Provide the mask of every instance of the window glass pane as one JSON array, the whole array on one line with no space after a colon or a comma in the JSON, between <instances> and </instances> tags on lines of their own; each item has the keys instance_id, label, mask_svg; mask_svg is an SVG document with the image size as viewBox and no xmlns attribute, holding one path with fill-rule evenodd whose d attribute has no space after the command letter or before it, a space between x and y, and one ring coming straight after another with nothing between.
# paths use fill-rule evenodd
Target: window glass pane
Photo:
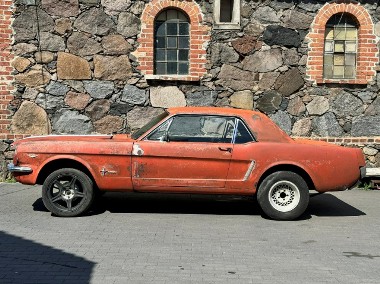
<instances>
[{"instance_id":1,"label":"window glass pane","mask_svg":"<svg viewBox=\"0 0 380 284\"><path fill-rule=\"evenodd\" d=\"M335 54L334 57L334 65L344 65L344 54Z\"/></svg>"},{"instance_id":2,"label":"window glass pane","mask_svg":"<svg viewBox=\"0 0 380 284\"><path fill-rule=\"evenodd\" d=\"M237 144L241 144L253 141L253 140L250 134L246 128L240 120L239 121L237 131L235 139L235 143Z\"/></svg>"},{"instance_id":3,"label":"window glass pane","mask_svg":"<svg viewBox=\"0 0 380 284\"><path fill-rule=\"evenodd\" d=\"M167 50L167 61L177 61L177 50Z\"/></svg>"},{"instance_id":4,"label":"window glass pane","mask_svg":"<svg viewBox=\"0 0 380 284\"><path fill-rule=\"evenodd\" d=\"M165 37L157 37L156 40L156 47L159 48L163 48L167 47L165 45Z\"/></svg>"},{"instance_id":5,"label":"window glass pane","mask_svg":"<svg viewBox=\"0 0 380 284\"><path fill-rule=\"evenodd\" d=\"M156 36L164 36L166 35L165 28L165 23L163 22L156 22L155 28L156 32Z\"/></svg>"},{"instance_id":6,"label":"window glass pane","mask_svg":"<svg viewBox=\"0 0 380 284\"><path fill-rule=\"evenodd\" d=\"M181 63L183 62L179 63L179 67L178 74L180 75L184 75L188 74L188 63Z\"/></svg>"},{"instance_id":7,"label":"window glass pane","mask_svg":"<svg viewBox=\"0 0 380 284\"><path fill-rule=\"evenodd\" d=\"M167 65L167 74L177 74L177 62L168 62Z\"/></svg>"},{"instance_id":8,"label":"window glass pane","mask_svg":"<svg viewBox=\"0 0 380 284\"><path fill-rule=\"evenodd\" d=\"M332 28L326 28L326 35L325 37L328 41L328 39L332 40L333 38L334 33L334 29Z\"/></svg>"},{"instance_id":9,"label":"window glass pane","mask_svg":"<svg viewBox=\"0 0 380 284\"><path fill-rule=\"evenodd\" d=\"M149 140L160 141L162 141L167 137L165 137L167 129L168 129L169 124L171 120L170 118L169 120L164 123L161 125L149 135L150 136L146 138Z\"/></svg>"},{"instance_id":10,"label":"window glass pane","mask_svg":"<svg viewBox=\"0 0 380 284\"><path fill-rule=\"evenodd\" d=\"M168 133L171 139L174 137L194 137L201 136L201 117L185 116L178 116L173 118L173 122L171 124L169 128Z\"/></svg>"},{"instance_id":11,"label":"window glass pane","mask_svg":"<svg viewBox=\"0 0 380 284\"><path fill-rule=\"evenodd\" d=\"M186 61L188 60L188 56L189 50L179 50L178 53L178 60L182 61Z\"/></svg>"},{"instance_id":12,"label":"window glass pane","mask_svg":"<svg viewBox=\"0 0 380 284\"><path fill-rule=\"evenodd\" d=\"M179 48L189 48L189 37L179 37L178 40L178 44Z\"/></svg>"},{"instance_id":13,"label":"window glass pane","mask_svg":"<svg viewBox=\"0 0 380 284\"><path fill-rule=\"evenodd\" d=\"M177 35L178 33L178 27L177 23L167 23L167 34L170 35Z\"/></svg>"},{"instance_id":14,"label":"window glass pane","mask_svg":"<svg viewBox=\"0 0 380 284\"><path fill-rule=\"evenodd\" d=\"M356 42L346 42L346 44L345 51L348 52L356 52Z\"/></svg>"},{"instance_id":15,"label":"window glass pane","mask_svg":"<svg viewBox=\"0 0 380 284\"><path fill-rule=\"evenodd\" d=\"M334 51L337 52L344 52L344 42L335 42Z\"/></svg>"},{"instance_id":16,"label":"window glass pane","mask_svg":"<svg viewBox=\"0 0 380 284\"><path fill-rule=\"evenodd\" d=\"M343 78L344 72L344 66L334 66L333 72L333 76L336 78Z\"/></svg>"},{"instance_id":17,"label":"window glass pane","mask_svg":"<svg viewBox=\"0 0 380 284\"><path fill-rule=\"evenodd\" d=\"M325 65L324 68L324 77L327 78L333 78L333 66L331 65Z\"/></svg>"},{"instance_id":18,"label":"window glass pane","mask_svg":"<svg viewBox=\"0 0 380 284\"><path fill-rule=\"evenodd\" d=\"M324 64L327 65L331 65L329 66L333 65L333 54L326 54L324 57Z\"/></svg>"},{"instance_id":19,"label":"window glass pane","mask_svg":"<svg viewBox=\"0 0 380 284\"><path fill-rule=\"evenodd\" d=\"M188 23L180 23L179 26L179 35L188 35L189 33L189 27Z\"/></svg>"},{"instance_id":20,"label":"window glass pane","mask_svg":"<svg viewBox=\"0 0 380 284\"><path fill-rule=\"evenodd\" d=\"M356 54L346 54L345 57L345 65L354 66L356 65Z\"/></svg>"},{"instance_id":21,"label":"window glass pane","mask_svg":"<svg viewBox=\"0 0 380 284\"><path fill-rule=\"evenodd\" d=\"M178 12L178 18L181 22L182 21L188 22L188 17L187 19L186 15L179 11Z\"/></svg>"},{"instance_id":22,"label":"window glass pane","mask_svg":"<svg viewBox=\"0 0 380 284\"><path fill-rule=\"evenodd\" d=\"M227 122L225 118L217 117L204 117L204 118L201 122L201 134L207 137L216 137L223 138L223 134L226 127Z\"/></svg>"},{"instance_id":23,"label":"window glass pane","mask_svg":"<svg viewBox=\"0 0 380 284\"><path fill-rule=\"evenodd\" d=\"M166 59L166 53L164 49L156 49L156 54L155 54L157 62L158 61L165 61Z\"/></svg>"},{"instance_id":24,"label":"window glass pane","mask_svg":"<svg viewBox=\"0 0 380 284\"><path fill-rule=\"evenodd\" d=\"M333 52L333 42L331 41L326 41L325 44L325 52Z\"/></svg>"},{"instance_id":25,"label":"window glass pane","mask_svg":"<svg viewBox=\"0 0 380 284\"><path fill-rule=\"evenodd\" d=\"M166 74L166 63L156 63L155 75L156 74Z\"/></svg>"},{"instance_id":26,"label":"window glass pane","mask_svg":"<svg viewBox=\"0 0 380 284\"><path fill-rule=\"evenodd\" d=\"M337 28L337 26L334 30L334 39L337 40L344 40L345 38L345 28Z\"/></svg>"},{"instance_id":27,"label":"window glass pane","mask_svg":"<svg viewBox=\"0 0 380 284\"><path fill-rule=\"evenodd\" d=\"M167 40L167 47L170 48L177 48L177 37L168 37Z\"/></svg>"},{"instance_id":28,"label":"window glass pane","mask_svg":"<svg viewBox=\"0 0 380 284\"><path fill-rule=\"evenodd\" d=\"M348 28L346 32L346 39L349 40L356 40L357 36L357 29L353 28Z\"/></svg>"},{"instance_id":29,"label":"window glass pane","mask_svg":"<svg viewBox=\"0 0 380 284\"><path fill-rule=\"evenodd\" d=\"M157 21L165 21L166 19L166 11L164 11L160 13L156 20Z\"/></svg>"},{"instance_id":30,"label":"window glass pane","mask_svg":"<svg viewBox=\"0 0 380 284\"><path fill-rule=\"evenodd\" d=\"M220 22L231 22L232 20L233 2L235 0L220 0Z\"/></svg>"},{"instance_id":31,"label":"window glass pane","mask_svg":"<svg viewBox=\"0 0 380 284\"><path fill-rule=\"evenodd\" d=\"M177 14L177 10L167 10L167 20L177 19L178 18Z\"/></svg>"},{"instance_id":32,"label":"window glass pane","mask_svg":"<svg viewBox=\"0 0 380 284\"><path fill-rule=\"evenodd\" d=\"M345 69L345 78L354 78L355 76L355 67L353 66L346 66Z\"/></svg>"}]
</instances>

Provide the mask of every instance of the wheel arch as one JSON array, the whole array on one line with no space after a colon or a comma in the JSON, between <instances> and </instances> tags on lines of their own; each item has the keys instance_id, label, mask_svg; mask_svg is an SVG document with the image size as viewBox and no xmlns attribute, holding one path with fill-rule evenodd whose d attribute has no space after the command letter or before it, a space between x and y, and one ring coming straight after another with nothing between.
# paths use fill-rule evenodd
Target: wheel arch
<instances>
[{"instance_id":1,"label":"wheel arch","mask_svg":"<svg viewBox=\"0 0 380 284\"><path fill-rule=\"evenodd\" d=\"M96 182L93 175L89 169L82 163L81 162L74 159L61 157L50 161L43 165L43 166L40 170L37 177L36 184L43 184L43 183L48 176L53 172L59 169L64 168L71 168L76 169L83 172L84 173L92 180L95 187L96 187Z\"/></svg>"},{"instance_id":2,"label":"wheel arch","mask_svg":"<svg viewBox=\"0 0 380 284\"><path fill-rule=\"evenodd\" d=\"M310 175L301 167L296 165L290 164L283 164L279 165L276 165L269 168L262 174L257 184L257 189L258 189L265 178L271 174L275 172L282 171L288 171L293 172L299 175L304 179L308 186L309 190L315 190L315 186L313 181Z\"/></svg>"}]
</instances>

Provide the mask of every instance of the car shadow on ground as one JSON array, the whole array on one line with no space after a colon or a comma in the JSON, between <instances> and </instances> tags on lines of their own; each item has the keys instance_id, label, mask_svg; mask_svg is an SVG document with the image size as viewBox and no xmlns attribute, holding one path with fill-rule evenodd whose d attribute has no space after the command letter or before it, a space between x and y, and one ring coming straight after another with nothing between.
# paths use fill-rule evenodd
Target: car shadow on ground
<instances>
[{"instance_id":1,"label":"car shadow on ground","mask_svg":"<svg viewBox=\"0 0 380 284\"><path fill-rule=\"evenodd\" d=\"M318 195L310 198L310 202L305 214L308 214L320 217L330 217L351 216L362 216L367 214L360 210L345 202L333 195L328 193L323 193L325 194Z\"/></svg>"},{"instance_id":2,"label":"car shadow on ground","mask_svg":"<svg viewBox=\"0 0 380 284\"><path fill-rule=\"evenodd\" d=\"M91 275L96 263L87 260L81 257L62 251L58 249L0 231L0 283L64 283L90 283Z\"/></svg>"},{"instance_id":3,"label":"car shadow on ground","mask_svg":"<svg viewBox=\"0 0 380 284\"><path fill-rule=\"evenodd\" d=\"M107 211L113 213L149 213L172 214L200 214L223 215L259 215L264 216L255 198L249 197L209 195L174 194L142 193L106 193L99 197L92 209L86 215L88 216L101 214ZM318 196L311 197L308 208L299 220L309 219L313 216L323 217L346 216L357 216L366 215L364 212L343 201L331 194L326 193ZM40 198L32 205L35 211L47 211Z\"/></svg>"}]
</instances>

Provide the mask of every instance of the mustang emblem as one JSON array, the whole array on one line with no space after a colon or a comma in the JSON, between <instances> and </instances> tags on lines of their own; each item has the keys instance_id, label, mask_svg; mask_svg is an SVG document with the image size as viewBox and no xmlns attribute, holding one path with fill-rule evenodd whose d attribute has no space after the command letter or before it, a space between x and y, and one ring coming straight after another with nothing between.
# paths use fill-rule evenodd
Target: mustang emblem
<instances>
[{"instance_id":1,"label":"mustang emblem","mask_svg":"<svg viewBox=\"0 0 380 284\"><path fill-rule=\"evenodd\" d=\"M108 174L115 174L118 172L114 171L109 171L107 170L103 167L101 171L100 172L102 176L104 176Z\"/></svg>"}]
</instances>

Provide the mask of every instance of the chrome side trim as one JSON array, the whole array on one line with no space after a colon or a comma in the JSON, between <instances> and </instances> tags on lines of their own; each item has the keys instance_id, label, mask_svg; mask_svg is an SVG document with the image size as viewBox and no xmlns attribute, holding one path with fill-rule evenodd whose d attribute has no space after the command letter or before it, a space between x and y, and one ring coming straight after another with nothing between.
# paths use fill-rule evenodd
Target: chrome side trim
<instances>
[{"instance_id":1,"label":"chrome side trim","mask_svg":"<svg viewBox=\"0 0 380 284\"><path fill-rule=\"evenodd\" d=\"M23 138L23 141L25 138L25 140L29 139L38 138L57 137L86 137L103 138L112 139L114 135L110 134L50 134L48 135L41 135L31 136Z\"/></svg>"},{"instance_id":2,"label":"chrome side trim","mask_svg":"<svg viewBox=\"0 0 380 284\"><path fill-rule=\"evenodd\" d=\"M243 181L247 181L248 179L255 167L256 163L254 160L252 160L243 179Z\"/></svg>"},{"instance_id":3,"label":"chrome side trim","mask_svg":"<svg viewBox=\"0 0 380 284\"><path fill-rule=\"evenodd\" d=\"M12 172L23 173L32 173L33 170L29 167L15 166L13 163L9 163L7 166L8 171L14 173Z\"/></svg>"}]
</instances>

